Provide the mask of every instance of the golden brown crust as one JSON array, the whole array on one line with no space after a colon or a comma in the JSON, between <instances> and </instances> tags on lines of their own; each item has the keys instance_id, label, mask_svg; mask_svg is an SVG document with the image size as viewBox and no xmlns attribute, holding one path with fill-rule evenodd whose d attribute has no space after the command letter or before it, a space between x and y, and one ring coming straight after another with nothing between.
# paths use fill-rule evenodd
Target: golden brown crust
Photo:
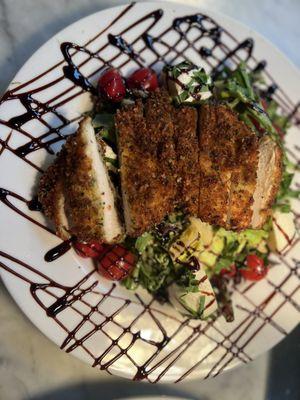
<instances>
[{"instance_id":1,"label":"golden brown crust","mask_svg":"<svg viewBox=\"0 0 300 400\"><path fill-rule=\"evenodd\" d=\"M203 105L200 112L199 132L200 162L200 177L199 216L203 221L229 229L238 230L244 229L250 226L252 214L253 195L256 183L256 174L258 162L258 139L253 131L241 121L236 113L224 105L211 105Z\"/></svg>"},{"instance_id":2,"label":"golden brown crust","mask_svg":"<svg viewBox=\"0 0 300 400\"><path fill-rule=\"evenodd\" d=\"M227 218L227 228L233 230L240 230L248 228L251 226L253 199L253 195L256 187L257 179L258 158L259 154L258 150L259 140L255 133L241 121L237 119L238 115L233 115L235 121L232 120L232 135L236 136L235 145L235 165L232 172L231 179L231 186L230 197L229 214Z\"/></svg>"},{"instance_id":3,"label":"golden brown crust","mask_svg":"<svg viewBox=\"0 0 300 400\"><path fill-rule=\"evenodd\" d=\"M232 139L227 120L223 121L219 113L219 107L212 105L203 105L200 110L199 117L199 168L200 172L199 191L199 199L198 216L205 222L215 225L226 226L227 218L229 207L230 185L232 162L234 155L234 147L232 143Z\"/></svg>"},{"instance_id":4,"label":"golden brown crust","mask_svg":"<svg viewBox=\"0 0 300 400\"><path fill-rule=\"evenodd\" d=\"M149 229L155 224L161 222L165 215L174 210L175 185L173 177L173 169L175 158L173 142L173 126L170 113L171 107L167 93L163 91L156 91L147 98L144 108L140 100L133 106L122 109L117 113L116 122L118 133L119 157L123 200L127 233L131 236L137 236Z\"/></svg>"},{"instance_id":5,"label":"golden brown crust","mask_svg":"<svg viewBox=\"0 0 300 400\"><path fill-rule=\"evenodd\" d=\"M66 201L65 206L66 212L69 222L69 230L81 241L101 240L103 233L103 205L99 203L99 198L97 194L96 181L92 165L92 161L86 150L87 146L84 132L86 120L80 122L78 130L71 140L67 141L65 146L66 150L66 163L64 171Z\"/></svg>"},{"instance_id":6,"label":"golden brown crust","mask_svg":"<svg viewBox=\"0 0 300 400\"><path fill-rule=\"evenodd\" d=\"M184 106L185 107L172 108L172 117L174 128L174 137L176 157L175 176L177 189L176 198L176 202L179 207L183 207L190 215L196 216L198 212L199 182L199 169L198 165L199 161L197 123L198 115L196 108Z\"/></svg>"}]
</instances>

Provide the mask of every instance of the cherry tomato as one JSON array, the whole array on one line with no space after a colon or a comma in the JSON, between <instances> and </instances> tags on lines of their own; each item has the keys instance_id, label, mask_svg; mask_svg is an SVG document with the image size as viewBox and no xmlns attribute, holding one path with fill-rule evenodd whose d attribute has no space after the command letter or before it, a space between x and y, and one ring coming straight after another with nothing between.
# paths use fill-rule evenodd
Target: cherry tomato
<instances>
[{"instance_id":1,"label":"cherry tomato","mask_svg":"<svg viewBox=\"0 0 300 400\"><path fill-rule=\"evenodd\" d=\"M266 276L268 272L268 268L265 264L264 266L264 262L261 258L254 254L251 254L247 256L246 261L246 267L240 270L241 274L245 279L253 281L257 281L260 280Z\"/></svg>"},{"instance_id":2,"label":"cherry tomato","mask_svg":"<svg viewBox=\"0 0 300 400\"><path fill-rule=\"evenodd\" d=\"M77 242L76 241L73 245L77 254L84 258L96 258L100 256L103 252L105 249L105 245L100 243L101 242L93 241L89 243Z\"/></svg>"},{"instance_id":3,"label":"cherry tomato","mask_svg":"<svg viewBox=\"0 0 300 400\"><path fill-rule=\"evenodd\" d=\"M148 68L141 68L132 73L127 80L127 85L129 89L137 89L150 91L154 91L158 86L158 81L156 73L152 70Z\"/></svg>"},{"instance_id":4,"label":"cherry tomato","mask_svg":"<svg viewBox=\"0 0 300 400\"><path fill-rule=\"evenodd\" d=\"M229 278L231 278L235 276L236 274L236 266L233 262L233 264L231 264L229 269L225 269L225 268L221 270L220 274Z\"/></svg>"},{"instance_id":5,"label":"cherry tomato","mask_svg":"<svg viewBox=\"0 0 300 400\"><path fill-rule=\"evenodd\" d=\"M98 84L98 89L99 95L110 101L114 102L118 102L122 101L126 93L126 89L125 85L124 80L118 71L114 68L110 68L105 71L99 79Z\"/></svg>"},{"instance_id":6,"label":"cherry tomato","mask_svg":"<svg viewBox=\"0 0 300 400\"><path fill-rule=\"evenodd\" d=\"M126 278L133 268L135 263L135 256L129 251L121 245L114 245L108 247L106 251L98 258L98 270L105 278L118 281Z\"/></svg>"}]
</instances>

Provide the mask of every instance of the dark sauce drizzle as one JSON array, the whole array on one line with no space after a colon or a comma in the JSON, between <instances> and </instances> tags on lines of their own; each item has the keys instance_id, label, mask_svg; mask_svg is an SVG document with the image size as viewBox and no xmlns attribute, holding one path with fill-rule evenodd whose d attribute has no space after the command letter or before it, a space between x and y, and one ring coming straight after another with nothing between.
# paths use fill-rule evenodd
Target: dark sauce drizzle
<instances>
[{"instance_id":1,"label":"dark sauce drizzle","mask_svg":"<svg viewBox=\"0 0 300 400\"><path fill-rule=\"evenodd\" d=\"M105 28L83 46L67 42L61 45L63 60L40 75L6 92L0 101L0 105L7 101L18 100L26 111L22 114L6 121L0 120L0 124L8 127L29 139L28 143L15 149L8 145L12 132L6 140L0 139L0 155L4 150L8 150L39 171L43 170L25 156L42 148L53 154L52 145L66 138L60 131L75 120L66 119L59 111L59 107L86 91L96 95L96 91L90 79L122 55L127 55L128 59L118 67L122 68L131 61L139 66L143 65L142 52L148 48L155 58L150 68L161 62L170 64L183 57L188 60L185 51L191 49L211 67L211 73L216 74L226 65L234 65L242 59L256 61L255 72L264 72L272 82L266 90L268 97L277 96L276 100L294 123L299 123L299 103L295 107L281 89L277 87L267 71L265 61L258 62L253 56L254 43L252 39L247 39L240 43L212 19L202 14L196 14L174 19L173 23L158 36L150 31L163 16L163 11L158 9L133 22L125 29L116 35L108 34L108 43L93 52L86 47L103 34L135 6L131 3ZM292 298L294 291L288 295L284 294L284 299L272 313L271 317L266 317L263 313L264 309L277 292L283 292L282 287L289 277L297 273L297 266L288 266L290 272L265 300L252 311L246 310L247 315L229 335L223 335L213 321L202 323L195 327L189 326L189 320L177 320L178 327L172 335L168 336L162 324L153 312L151 307L153 299L148 305L137 295L138 302L142 307L142 312L125 328L114 319L122 311L132 302L122 299L124 303L117 311L108 316L100 311L100 305L109 297L113 297L114 284L106 294L98 293L100 299L97 305L90 305L84 296L95 291L97 280L85 286L95 271L90 272L79 282L71 287L61 285L22 261L0 251L0 257L9 260L18 266L17 271L0 261L0 268L29 283L31 295L44 311L48 317L52 319L68 334L61 346L69 353L79 347L91 356L94 361L93 365L107 371L121 356L126 355L137 370L133 379L151 381L149 375L165 363L170 362L160 372L154 382L159 381L201 334L216 342L216 347L203 357L183 374L177 381L182 380L202 364L216 349L223 347L230 356L226 363L222 363L223 358L219 359L209 371L207 377L220 373L237 356L243 363L252 359L245 353L246 346L266 324L272 322L272 318L287 301L294 305ZM114 339L102 355L96 357L85 345L85 341L112 321L122 329L120 336ZM28 200L17 194L5 189L0 189L0 202L24 218L53 234L51 230L26 214L13 203L10 198L25 203L30 211L41 211L41 207L37 199ZM143 338L140 331L135 332L133 328L136 321L146 313L150 315L162 335L161 341L147 340ZM138 365L133 357L129 355L129 351L137 340L141 340L157 348L152 355L143 365ZM34 95L62 81L66 77L73 86L44 103L37 100ZM162 349L187 325L191 330L191 334L174 350L155 362ZM81 321L76 327L70 330L56 317L66 308L71 308L81 316ZM31 90L23 91L27 86L46 75L58 67L62 69L63 76ZM45 254L46 261L53 261L70 249L73 238L70 238ZM39 137L34 137L24 129L24 125L34 119L40 121L49 131ZM237 352L232 350L255 320L259 314L263 322L250 338L239 347ZM149 19L149 26L134 40L130 43L125 38L126 33ZM79 69L92 59L97 59L101 65L90 76L85 76ZM110 45L116 47L120 53L107 60L101 59L101 51ZM62 123L54 128L42 117L47 113L53 113ZM77 336L80 329L87 321L95 327L79 340ZM179 36L175 44L169 45L164 37L170 31L176 31ZM223 336L223 341L219 342L209 336L207 332L211 326ZM22 268L33 273L47 283L38 283L29 279L26 274L22 274ZM73 56L78 52L83 52L88 56L79 66L74 63ZM43 291L54 298L52 304L46 306L38 294ZM90 307L90 313L84 314L74 306L77 300ZM132 339L128 346L122 348L119 343L126 333L131 333ZM199 36L191 42L188 38L188 34L193 26L199 29ZM121 351L109 361L104 361L105 357L115 346ZM90 318L93 313L99 313L105 320L97 325ZM211 47L196 45L204 37L211 39L213 43ZM225 35L236 44L230 50L222 39ZM63 100L60 98L76 86L80 90ZM133 47L140 39L145 46L136 52ZM187 45L179 52L176 47L183 39ZM224 57L220 59L215 54L216 48L224 51ZM156 50L157 43L165 47L165 52ZM240 328L241 332L233 342L231 337ZM53 287L64 294L54 295ZM285 335L284 330L275 324L275 328ZM231 343L231 347L224 347L225 341ZM196 264L192 268L199 269ZM163 311L155 310L163 315ZM57 100L61 101L53 105ZM165 314L169 318L175 318Z\"/></svg>"},{"instance_id":2,"label":"dark sauce drizzle","mask_svg":"<svg viewBox=\"0 0 300 400\"><path fill-rule=\"evenodd\" d=\"M70 238L70 239L64 241L50 250L45 254L44 259L46 262L50 262L54 261L63 255L72 248L71 247L71 246L74 240L74 238Z\"/></svg>"}]
</instances>

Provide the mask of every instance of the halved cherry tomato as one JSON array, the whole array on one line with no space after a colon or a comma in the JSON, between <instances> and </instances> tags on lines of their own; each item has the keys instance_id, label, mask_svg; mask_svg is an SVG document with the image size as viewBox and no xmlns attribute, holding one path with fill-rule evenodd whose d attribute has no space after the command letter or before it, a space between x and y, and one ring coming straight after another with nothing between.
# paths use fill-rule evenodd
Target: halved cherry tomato
<instances>
[{"instance_id":1,"label":"halved cherry tomato","mask_svg":"<svg viewBox=\"0 0 300 400\"><path fill-rule=\"evenodd\" d=\"M103 252L105 249L105 245L101 243L96 241L93 241L89 243L77 242L76 241L73 245L77 254L84 258L96 258L100 256Z\"/></svg>"},{"instance_id":2,"label":"halved cherry tomato","mask_svg":"<svg viewBox=\"0 0 300 400\"><path fill-rule=\"evenodd\" d=\"M233 262L233 264L231 264L229 269L225 269L225 268L221 270L220 274L229 278L231 278L235 276L236 274L236 266Z\"/></svg>"},{"instance_id":3,"label":"halved cherry tomato","mask_svg":"<svg viewBox=\"0 0 300 400\"><path fill-rule=\"evenodd\" d=\"M114 102L118 102L122 101L126 93L126 89L124 80L119 72L115 68L110 68L105 71L99 79L98 84L98 89L99 95L110 101Z\"/></svg>"},{"instance_id":4,"label":"halved cherry tomato","mask_svg":"<svg viewBox=\"0 0 300 400\"><path fill-rule=\"evenodd\" d=\"M98 264L97 262L99 272L107 279L119 281L127 277L132 270L134 266L135 262L135 256L131 252L121 245L113 245L108 247L106 251L98 258Z\"/></svg>"},{"instance_id":5,"label":"halved cherry tomato","mask_svg":"<svg viewBox=\"0 0 300 400\"><path fill-rule=\"evenodd\" d=\"M269 268L265 265L263 260L255 254L251 254L247 256L246 261L246 267L241 269L240 270L241 274L245 279L253 281L257 281L260 280L266 276L268 272Z\"/></svg>"},{"instance_id":6,"label":"halved cherry tomato","mask_svg":"<svg viewBox=\"0 0 300 400\"><path fill-rule=\"evenodd\" d=\"M154 91L158 86L158 81L157 76L155 72L149 68L140 68L131 74L127 80L127 85L129 89L137 89L141 90Z\"/></svg>"}]
</instances>

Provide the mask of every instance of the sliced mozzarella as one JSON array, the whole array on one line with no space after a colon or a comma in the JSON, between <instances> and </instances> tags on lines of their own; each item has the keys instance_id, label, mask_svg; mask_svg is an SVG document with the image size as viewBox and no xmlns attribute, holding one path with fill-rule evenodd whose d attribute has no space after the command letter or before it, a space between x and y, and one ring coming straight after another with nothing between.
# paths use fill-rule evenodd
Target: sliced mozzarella
<instances>
[{"instance_id":1,"label":"sliced mozzarella","mask_svg":"<svg viewBox=\"0 0 300 400\"><path fill-rule=\"evenodd\" d=\"M191 84L192 87L196 87L199 86L199 91L197 91L197 98L193 96L189 96L184 102L191 102L191 103L202 100L205 100L211 97L212 93L210 90L205 91L201 91L201 88L198 82L193 81L193 74L199 70L196 69L191 69L190 71L186 71L181 73L175 80L169 75L167 80L168 84L168 89L171 96L178 96L182 94L186 90L187 86ZM211 81L207 83L210 85Z\"/></svg>"}]
</instances>

